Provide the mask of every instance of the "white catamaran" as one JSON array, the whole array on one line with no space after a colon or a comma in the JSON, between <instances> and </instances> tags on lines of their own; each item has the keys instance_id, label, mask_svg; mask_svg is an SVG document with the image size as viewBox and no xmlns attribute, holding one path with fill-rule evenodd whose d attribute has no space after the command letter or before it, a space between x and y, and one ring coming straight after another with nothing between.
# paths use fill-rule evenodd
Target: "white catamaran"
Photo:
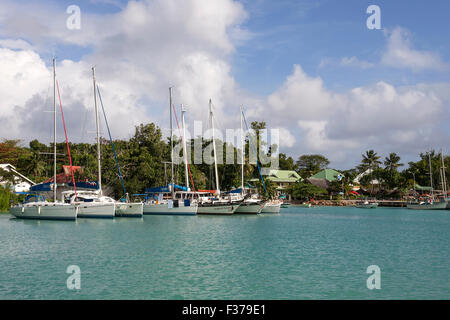
<instances>
[{"instance_id":1,"label":"white catamaran","mask_svg":"<svg viewBox=\"0 0 450 320\"><path fill-rule=\"evenodd\" d=\"M171 182L168 186L155 188L150 188L146 190L148 195L143 205L143 213L146 215L156 214L154 215L196 215L197 211L197 203L198 195L194 192L189 191L189 187L187 161L187 155L184 122L184 114L185 110L182 106L183 140L183 148L185 163L185 169L186 187L177 186L174 182L174 172L173 129L173 122L172 109L173 105L172 100L172 86L169 89L169 107L170 123L171 145ZM181 191L175 191L176 187Z\"/></svg>"},{"instance_id":2,"label":"white catamaran","mask_svg":"<svg viewBox=\"0 0 450 320\"><path fill-rule=\"evenodd\" d=\"M28 196L23 204L17 205L10 209L10 214L17 218L26 219L40 219L63 220L76 220L78 207L74 205L61 202L57 202L56 157L56 59L53 59L53 73L54 99L54 122L54 169L53 192L53 202L48 202L41 196Z\"/></svg>"},{"instance_id":3,"label":"white catamaran","mask_svg":"<svg viewBox=\"0 0 450 320\"><path fill-rule=\"evenodd\" d=\"M92 68L94 92L94 101L96 125L97 149L98 180L98 190L94 191L83 191L76 195L75 192L71 193L71 191L65 192L66 197L70 199L70 203L76 204L79 207L78 212L78 217L83 218L114 218L115 214L115 200L109 197L104 196L102 191L101 176L101 154L100 147L99 124L99 120L96 89L95 68Z\"/></svg>"},{"instance_id":4,"label":"white catamaran","mask_svg":"<svg viewBox=\"0 0 450 320\"><path fill-rule=\"evenodd\" d=\"M98 95L102 108L102 110L109 137L116 164L118 170L118 174L121 182L124 194L124 197L118 201L116 201L115 212L115 216L120 217L136 217L138 218L143 216L143 202L131 202L128 194L126 190L122 175L119 164L113 141L108 122L104 106L100 92L98 84L96 87Z\"/></svg>"},{"instance_id":5,"label":"white catamaran","mask_svg":"<svg viewBox=\"0 0 450 320\"><path fill-rule=\"evenodd\" d=\"M216 149L214 129L214 117L212 109L212 102L210 98L209 103L210 119L210 123L212 131L212 139L214 158L215 177L216 185L216 197L210 197L202 199L198 205L197 214L205 214L228 215L233 214L238 208L242 202L242 200L232 201L231 197L227 198L221 197L220 192L218 173L216 153Z\"/></svg>"},{"instance_id":6,"label":"white catamaran","mask_svg":"<svg viewBox=\"0 0 450 320\"><path fill-rule=\"evenodd\" d=\"M235 211L235 214L257 214L261 213L262 209L264 208L265 202L260 199L250 198L246 198ZM245 154L245 143L243 125L243 109L241 106L240 113L241 135L241 144L242 148L241 155L241 184L242 196L244 199L244 176Z\"/></svg>"}]
</instances>

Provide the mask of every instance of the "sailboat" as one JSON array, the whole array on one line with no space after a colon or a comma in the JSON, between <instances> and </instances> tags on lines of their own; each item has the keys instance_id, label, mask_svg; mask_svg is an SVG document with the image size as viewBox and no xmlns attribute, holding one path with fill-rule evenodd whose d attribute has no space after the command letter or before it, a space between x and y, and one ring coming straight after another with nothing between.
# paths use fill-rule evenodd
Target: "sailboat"
<instances>
[{"instance_id":1,"label":"sailboat","mask_svg":"<svg viewBox=\"0 0 450 320\"><path fill-rule=\"evenodd\" d=\"M185 167L186 187L179 186L174 183L174 169L173 138L172 132L173 134L172 97L172 86L169 89L169 107L170 123L171 145L171 183L166 186L146 189L147 196L143 205L143 213L146 215L156 214L154 215L196 215L197 211L197 202L198 194L194 193L189 190L189 184L187 172L187 157L186 144L184 125L184 114L185 110L182 106L182 118L184 135L183 142L183 146L185 162Z\"/></svg>"},{"instance_id":2,"label":"sailboat","mask_svg":"<svg viewBox=\"0 0 450 320\"><path fill-rule=\"evenodd\" d=\"M448 205L445 176L445 168L443 159L442 150L441 152L442 166L440 171L441 179L444 191L443 198L437 201L435 201L433 189L432 169L431 164L431 153L428 154L429 158L429 169L430 179L431 193L431 197L429 201L424 201L416 203L408 203L407 206L408 209L419 210L442 210L447 209Z\"/></svg>"},{"instance_id":3,"label":"sailboat","mask_svg":"<svg viewBox=\"0 0 450 320\"><path fill-rule=\"evenodd\" d=\"M83 218L114 218L115 214L115 200L110 197L104 196L102 191L101 176L101 154L100 147L99 124L99 117L98 112L96 88L95 67L92 67L94 94L94 101L96 125L97 147L98 182L98 190L94 191L80 191L78 194L71 191L64 192L66 198L72 203L78 205L78 217Z\"/></svg>"},{"instance_id":4,"label":"sailboat","mask_svg":"<svg viewBox=\"0 0 450 320\"><path fill-rule=\"evenodd\" d=\"M124 198L120 199L120 201L116 201L115 212L115 216L120 217L142 217L143 213L143 202L130 202L129 196L126 190L118 160L115 150L114 145L111 134L104 107L100 92L98 85L97 86L97 91L101 104L105 122L108 131L110 142L113 152L118 171L119 176L122 186L124 194Z\"/></svg>"},{"instance_id":5,"label":"sailboat","mask_svg":"<svg viewBox=\"0 0 450 320\"><path fill-rule=\"evenodd\" d=\"M210 98L209 102L210 121L212 132L212 140L214 156L214 161L215 175L216 187L215 196L211 197L205 197L200 200L198 207L197 214L207 214L226 215L230 215L234 213L242 203L242 200L233 201L230 195L228 199L221 196L219 184L217 163L215 138L214 129L214 117L212 109L212 102Z\"/></svg>"},{"instance_id":6,"label":"sailboat","mask_svg":"<svg viewBox=\"0 0 450 320\"><path fill-rule=\"evenodd\" d=\"M261 213L279 213L281 208L282 201L278 200L279 199L275 200L272 199L267 201L264 204L264 206L260 212ZM263 177L262 177L259 165L259 161L257 159L257 166L259 175L264 187L267 196L267 191L265 186ZM248 126L244 115L243 110L241 110L242 118L248 130ZM250 142L250 146L254 149L252 150L256 153L257 151L255 147L251 141Z\"/></svg>"},{"instance_id":7,"label":"sailboat","mask_svg":"<svg viewBox=\"0 0 450 320\"><path fill-rule=\"evenodd\" d=\"M265 203L262 199L249 198L245 198L241 205L236 209L235 214L259 214L264 207ZM245 153L245 146L243 126L243 110L241 106L240 111L241 137L242 150L241 155L241 187L242 197L244 197L244 175Z\"/></svg>"},{"instance_id":8,"label":"sailboat","mask_svg":"<svg viewBox=\"0 0 450 320\"><path fill-rule=\"evenodd\" d=\"M54 166L53 193L53 202L46 202L43 196L35 195L28 195L23 204L17 205L10 209L10 214L21 219L38 219L61 220L76 220L78 207L74 205L61 202L57 202L56 157L56 59L53 59L53 74L54 96L54 141ZM73 178L73 170L72 172L72 180ZM70 150L69 152L69 158L70 156Z\"/></svg>"}]
</instances>

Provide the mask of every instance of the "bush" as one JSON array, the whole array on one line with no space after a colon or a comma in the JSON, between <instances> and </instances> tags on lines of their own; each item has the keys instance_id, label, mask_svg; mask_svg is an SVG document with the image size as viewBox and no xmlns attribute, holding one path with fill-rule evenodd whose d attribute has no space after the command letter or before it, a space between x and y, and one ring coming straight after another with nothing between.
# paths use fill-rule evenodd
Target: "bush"
<instances>
[{"instance_id":1,"label":"bush","mask_svg":"<svg viewBox=\"0 0 450 320\"><path fill-rule=\"evenodd\" d=\"M0 211L8 211L10 207L10 202L12 194L11 193L8 189L2 186L0 186Z\"/></svg>"}]
</instances>

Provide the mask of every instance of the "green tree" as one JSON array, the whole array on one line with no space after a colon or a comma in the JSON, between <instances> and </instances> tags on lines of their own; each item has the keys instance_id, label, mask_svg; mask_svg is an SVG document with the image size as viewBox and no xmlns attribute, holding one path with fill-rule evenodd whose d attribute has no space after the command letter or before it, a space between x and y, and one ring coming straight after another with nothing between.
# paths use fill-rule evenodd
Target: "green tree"
<instances>
[{"instance_id":1,"label":"green tree","mask_svg":"<svg viewBox=\"0 0 450 320\"><path fill-rule=\"evenodd\" d=\"M288 191L292 198L298 200L309 200L310 198L314 198L322 196L327 195L328 191L324 189L306 182L298 182L290 187Z\"/></svg>"},{"instance_id":2,"label":"green tree","mask_svg":"<svg viewBox=\"0 0 450 320\"><path fill-rule=\"evenodd\" d=\"M300 174L303 177L309 177L313 175L321 170L325 169L330 163L328 159L324 156L319 154L313 154L309 155L303 155L299 157L296 163Z\"/></svg>"}]
</instances>

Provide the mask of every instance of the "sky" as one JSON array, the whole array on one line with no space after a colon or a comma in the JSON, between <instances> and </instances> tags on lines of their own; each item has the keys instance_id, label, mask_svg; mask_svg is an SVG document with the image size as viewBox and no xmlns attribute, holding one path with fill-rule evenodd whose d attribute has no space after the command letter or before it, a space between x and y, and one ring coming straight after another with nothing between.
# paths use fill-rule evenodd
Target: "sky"
<instances>
[{"instance_id":1,"label":"sky","mask_svg":"<svg viewBox=\"0 0 450 320\"><path fill-rule=\"evenodd\" d=\"M109 0L58 1L54 0L26 1L1 0L0 8L0 138L22 139L25 143L35 138L48 143L52 138L52 112L53 104L52 57L57 57L56 72L70 140L76 142L94 142L95 136L92 66L96 67L96 76L114 138L130 138L139 123L155 122L164 129L169 127L168 88L173 87L175 107L185 104L188 132L192 129L195 121L203 121L203 128L207 127L209 98L213 101L217 127L222 130L239 127L239 107L243 106L248 121L265 121L269 128L280 131L280 151L296 159L303 154L323 154L331 160L330 167L346 169L356 166L366 150L373 149L383 157L396 151L405 163L416 160L419 154L433 148L449 153L450 121L450 24L448 17L450 2L445 0L428 1L334 0L305 1L270 0L151 0L131 1ZM366 22L372 14L366 10L371 4L380 7L380 29L369 29ZM73 29L73 11L66 12L72 4L80 9L80 27ZM58 140L63 141L64 133L58 123Z\"/></svg>"}]
</instances>

